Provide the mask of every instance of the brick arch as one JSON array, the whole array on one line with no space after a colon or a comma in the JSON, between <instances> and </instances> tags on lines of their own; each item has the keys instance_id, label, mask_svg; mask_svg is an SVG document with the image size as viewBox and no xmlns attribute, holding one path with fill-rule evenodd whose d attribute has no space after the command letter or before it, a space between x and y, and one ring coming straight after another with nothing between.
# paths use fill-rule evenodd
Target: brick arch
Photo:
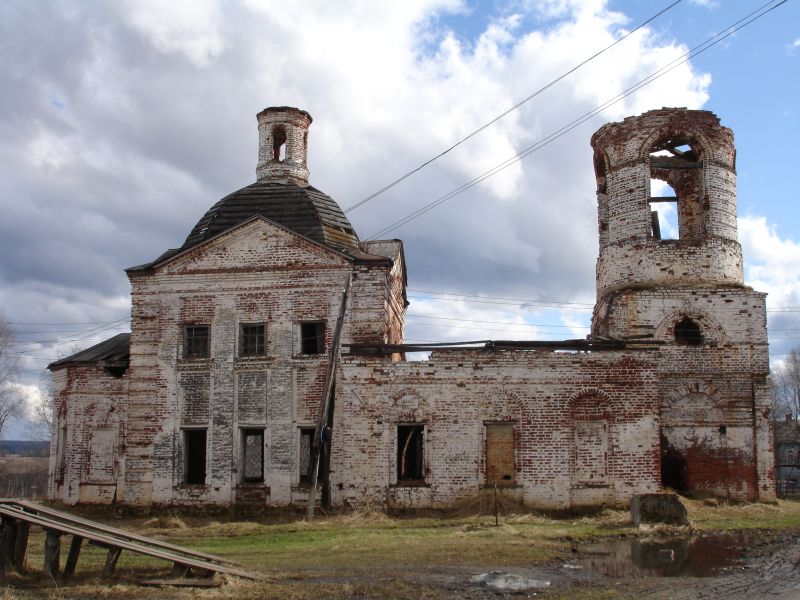
<instances>
[{"instance_id":1,"label":"brick arch","mask_svg":"<svg viewBox=\"0 0 800 600\"><path fill-rule=\"evenodd\" d=\"M678 410L685 413L691 410L691 406L702 405L703 414L696 417L696 421L706 420L722 424L724 420L723 401L722 392L713 383L696 381L681 385L668 387L664 392L664 407L674 407L673 410Z\"/></svg>"},{"instance_id":2,"label":"brick arch","mask_svg":"<svg viewBox=\"0 0 800 600\"><path fill-rule=\"evenodd\" d=\"M690 141L690 144L695 151L699 151L700 157L703 159L715 160L717 158L714 154L714 147L708 139L700 133L682 128L663 127L658 129L646 138L639 150L639 158L640 162L645 162L649 159L650 153L654 145L660 140L671 137L684 137Z\"/></svg>"},{"instance_id":3,"label":"brick arch","mask_svg":"<svg viewBox=\"0 0 800 600\"><path fill-rule=\"evenodd\" d=\"M488 419L500 422L507 421L521 420L524 412L525 400L521 394L515 391L507 390L502 387L491 389L483 394L481 415L484 419Z\"/></svg>"},{"instance_id":4,"label":"brick arch","mask_svg":"<svg viewBox=\"0 0 800 600\"><path fill-rule=\"evenodd\" d=\"M727 336L722 328L716 320L704 311L691 307L675 310L666 314L655 328L654 334L655 340L675 342L674 327L683 317L688 317L697 322L700 326L704 342L710 341L722 344L729 342Z\"/></svg>"},{"instance_id":5,"label":"brick arch","mask_svg":"<svg viewBox=\"0 0 800 600\"><path fill-rule=\"evenodd\" d=\"M570 398L568 404L568 409L569 415L572 420L579 419L586 420L601 419L605 418L610 420L612 415L611 405L611 401L607 395L601 389L594 387L588 387L575 392Z\"/></svg>"},{"instance_id":6,"label":"brick arch","mask_svg":"<svg viewBox=\"0 0 800 600\"><path fill-rule=\"evenodd\" d=\"M419 393L416 389L407 387L399 390L390 396L393 412L396 419L411 421L421 421L430 419L432 415L431 403Z\"/></svg>"},{"instance_id":7,"label":"brick arch","mask_svg":"<svg viewBox=\"0 0 800 600\"><path fill-rule=\"evenodd\" d=\"M607 154L603 149L595 148L593 158L594 169L599 193L605 193L605 189L600 189L605 186L605 180L607 177L610 170L610 162Z\"/></svg>"}]
</instances>

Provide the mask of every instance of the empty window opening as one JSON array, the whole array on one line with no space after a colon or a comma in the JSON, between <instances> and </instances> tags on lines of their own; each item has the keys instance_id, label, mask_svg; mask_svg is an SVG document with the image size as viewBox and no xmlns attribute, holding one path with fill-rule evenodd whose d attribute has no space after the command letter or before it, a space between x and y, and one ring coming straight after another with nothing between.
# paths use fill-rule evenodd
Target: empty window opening
<instances>
[{"instance_id":1,"label":"empty window opening","mask_svg":"<svg viewBox=\"0 0 800 600\"><path fill-rule=\"evenodd\" d=\"M325 322L306 322L300 324L301 349L301 353L306 355L323 354L325 351Z\"/></svg>"},{"instance_id":2,"label":"empty window opening","mask_svg":"<svg viewBox=\"0 0 800 600\"><path fill-rule=\"evenodd\" d=\"M661 477L662 487L671 489L677 492L686 492L688 488L688 468L686 457L676 449L670 445L666 437L662 433L661 438Z\"/></svg>"},{"instance_id":3,"label":"empty window opening","mask_svg":"<svg viewBox=\"0 0 800 600\"><path fill-rule=\"evenodd\" d=\"M674 328L674 335L676 343L681 345L698 346L703 344L703 337L701 327L696 321L689 317L684 317L677 322Z\"/></svg>"},{"instance_id":4,"label":"empty window opening","mask_svg":"<svg viewBox=\"0 0 800 600\"><path fill-rule=\"evenodd\" d=\"M207 434L206 429L186 429L184 432L184 440L185 458L184 462L185 484L205 484L206 480L206 440Z\"/></svg>"},{"instance_id":5,"label":"empty window opening","mask_svg":"<svg viewBox=\"0 0 800 600\"><path fill-rule=\"evenodd\" d=\"M281 162L285 160L286 156L286 145L287 137L285 128L282 126L275 126L273 129L273 157L275 161Z\"/></svg>"},{"instance_id":6,"label":"empty window opening","mask_svg":"<svg viewBox=\"0 0 800 600\"><path fill-rule=\"evenodd\" d=\"M510 422L500 424L486 424L486 483L490 485L510 485L515 483L514 425Z\"/></svg>"},{"instance_id":7,"label":"empty window opening","mask_svg":"<svg viewBox=\"0 0 800 600\"><path fill-rule=\"evenodd\" d=\"M695 239L705 234L703 196L703 163L699 151L683 136L678 135L662 139L651 148L650 157L650 182L651 188L649 201L652 236L656 239Z\"/></svg>"},{"instance_id":8,"label":"empty window opening","mask_svg":"<svg viewBox=\"0 0 800 600\"><path fill-rule=\"evenodd\" d=\"M186 326L185 331L185 335L184 354L185 358L207 358L209 355L209 325L197 325L195 326Z\"/></svg>"},{"instance_id":9,"label":"empty window opening","mask_svg":"<svg viewBox=\"0 0 800 600\"><path fill-rule=\"evenodd\" d=\"M397 430L397 482L420 482L424 480L423 460L424 438L424 425L398 425Z\"/></svg>"},{"instance_id":10,"label":"empty window opening","mask_svg":"<svg viewBox=\"0 0 800 600\"><path fill-rule=\"evenodd\" d=\"M315 433L315 428L311 427L302 427L300 430L300 443L298 460L299 478L300 485L309 485L312 483L313 475L312 452L312 446Z\"/></svg>"},{"instance_id":11,"label":"empty window opening","mask_svg":"<svg viewBox=\"0 0 800 600\"><path fill-rule=\"evenodd\" d=\"M263 324L242 324L240 327L240 356L262 356L266 354L266 326Z\"/></svg>"},{"instance_id":12,"label":"empty window opening","mask_svg":"<svg viewBox=\"0 0 800 600\"><path fill-rule=\"evenodd\" d=\"M668 183L655 179L650 179L650 191L651 195L649 201L651 220L651 234L653 238L661 240L679 239L678 210L678 201L674 190Z\"/></svg>"},{"instance_id":13,"label":"empty window opening","mask_svg":"<svg viewBox=\"0 0 800 600\"><path fill-rule=\"evenodd\" d=\"M260 482L264 480L264 433L263 429L242 429L242 477L244 482Z\"/></svg>"}]
</instances>

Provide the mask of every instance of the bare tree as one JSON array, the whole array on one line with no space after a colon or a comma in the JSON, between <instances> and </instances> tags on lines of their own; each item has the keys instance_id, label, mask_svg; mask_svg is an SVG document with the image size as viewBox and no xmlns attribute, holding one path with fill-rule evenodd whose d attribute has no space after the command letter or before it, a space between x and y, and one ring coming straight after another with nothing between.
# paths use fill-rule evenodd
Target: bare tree
<instances>
[{"instance_id":1,"label":"bare tree","mask_svg":"<svg viewBox=\"0 0 800 600\"><path fill-rule=\"evenodd\" d=\"M782 364L773 369L772 377L773 387L773 407L775 444L776 472L779 495L786 496L800 492L800 350L792 349Z\"/></svg>"},{"instance_id":2,"label":"bare tree","mask_svg":"<svg viewBox=\"0 0 800 600\"><path fill-rule=\"evenodd\" d=\"M49 370L45 369L40 376L38 386L38 395L29 399L30 405L29 413L33 422L32 435L37 439L44 440L48 440L52 437L54 418L55 386L52 374Z\"/></svg>"},{"instance_id":3,"label":"bare tree","mask_svg":"<svg viewBox=\"0 0 800 600\"><path fill-rule=\"evenodd\" d=\"M13 381L18 371L18 360L15 354L15 345L16 339L13 331L9 323L0 312L0 436L7 422L19 414L24 400L13 386Z\"/></svg>"},{"instance_id":4,"label":"bare tree","mask_svg":"<svg viewBox=\"0 0 800 600\"><path fill-rule=\"evenodd\" d=\"M800 416L800 350L792 349L783 364L775 368L772 375L773 383L773 408L776 419L782 419L790 416L792 420L797 421Z\"/></svg>"}]
</instances>

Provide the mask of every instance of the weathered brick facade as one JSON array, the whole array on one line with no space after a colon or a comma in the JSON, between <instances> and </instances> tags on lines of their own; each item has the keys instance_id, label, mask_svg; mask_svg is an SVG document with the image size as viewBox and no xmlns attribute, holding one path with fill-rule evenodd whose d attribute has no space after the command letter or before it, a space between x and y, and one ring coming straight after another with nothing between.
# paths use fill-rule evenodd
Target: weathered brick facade
<instances>
[{"instance_id":1,"label":"weathered brick facade","mask_svg":"<svg viewBox=\"0 0 800 600\"><path fill-rule=\"evenodd\" d=\"M128 272L132 287L131 337L56 362L58 422L51 461L51 498L63 502L119 502L132 505L257 504L267 506L304 505L308 502L313 433L318 420L342 297L346 297L329 452L322 469L329 473L331 503L341 506L444 507L495 485L527 504L552 507L626 503L632 495L658 491L664 485L742 499L773 499L774 489L767 381L768 365L764 295L744 286L736 223L733 135L709 112L665 109L603 127L594 136L600 240L593 336L618 339L645 335L662 344L655 350L641 352L623 345L601 352L556 352L540 349L440 349L426 362L406 362L397 347L368 356L346 353L351 344L402 345L406 281L401 242L397 240L360 242L336 203L308 185L307 132L312 118L303 111L282 106L260 112L258 182L223 199L204 216L181 247ZM650 178L666 180L675 190L680 234L677 240L662 240L651 210L650 190ZM110 362L111 350L128 350L127 371Z\"/></svg>"}]
</instances>

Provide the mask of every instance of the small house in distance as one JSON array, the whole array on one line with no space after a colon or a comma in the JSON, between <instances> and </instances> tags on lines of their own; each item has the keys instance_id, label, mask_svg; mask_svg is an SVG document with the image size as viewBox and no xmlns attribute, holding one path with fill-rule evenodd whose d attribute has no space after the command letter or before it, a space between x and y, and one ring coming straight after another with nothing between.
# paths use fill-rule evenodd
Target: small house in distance
<instances>
[{"instance_id":1,"label":"small house in distance","mask_svg":"<svg viewBox=\"0 0 800 600\"><path fill-rule=\"evenodd\" d=\"M603 126L592 138L598 203L597 301L588 340L557 342L493 342L477 347L436 347L427 362L406 362L403 328L406 305L406 268L401 240L361 241L335 200L310 185L307 160L310 114L293 107L272 107L259 113L258 181L223 198L200 219L181 246L127 271L132 287L131 331L51 365L56 383L56 426L50 469L49 497L66 504L306 506L318 476L323 504L343 507L442 508L496 486L528 505L555 508L627 503L632 495L670 488L737 499L773 500L775 493L768 371L765 297L744 284L736 217L735 156L732 133L711 112L664 108ZM674 205L679 229L671 240L658 219L658 205ZM654 196L650 182L662 180L674 195Z\"/></svg>"}]
</instances>

